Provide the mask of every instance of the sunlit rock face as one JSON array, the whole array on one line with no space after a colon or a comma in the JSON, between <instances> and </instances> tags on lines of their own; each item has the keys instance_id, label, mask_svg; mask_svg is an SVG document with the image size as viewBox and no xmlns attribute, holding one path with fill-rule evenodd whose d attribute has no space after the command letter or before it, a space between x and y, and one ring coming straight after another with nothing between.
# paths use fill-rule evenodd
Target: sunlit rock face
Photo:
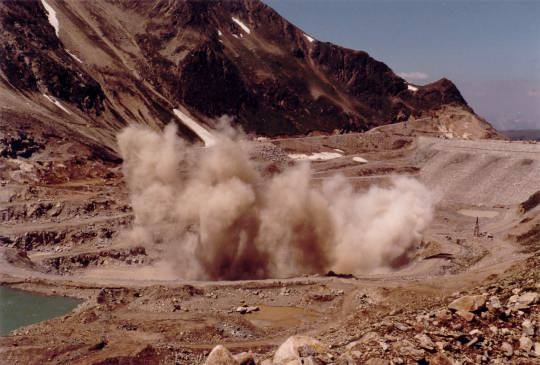
<instances>
[{"instance_id":1,"label":"sunlit rock face","mask_svg":"<svg viewBox=\"0 0 540 365\"><path fill-rule=\"evenodd\" d=\"M215 118L227 114L247 132L270 136L342 131L363 131L375 126L440 114L450 106L475 119L479 132L470 138L494 137L490 125L477 118L452 82L444 79L425 86L409 85L386 65L362 51L352 50L316 40L288 22L272 9L259 1L163 1L151 2L129 1L76 1L63 3L52 1L1 2L0 17L3 44L0 50L0 88L14 118L27 115L29 110L41 120L47 115L56 125L60 121L86 144L115 149L115 134L129 122L161 128L172 120L180 125L179 133L187 139L197 139L196 135L176 118L172 110L181 106L195 118L211 127ZM28 129L36 129L35 123L29 123Z\"/></svg>"}]
</instances>

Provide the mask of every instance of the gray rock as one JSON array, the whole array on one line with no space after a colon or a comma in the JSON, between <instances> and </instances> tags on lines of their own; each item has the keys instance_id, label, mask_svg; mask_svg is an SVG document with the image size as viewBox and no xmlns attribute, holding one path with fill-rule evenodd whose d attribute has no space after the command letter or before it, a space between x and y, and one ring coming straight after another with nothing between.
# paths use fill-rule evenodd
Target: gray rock
<instances>
[{"instance_id":1,"label":"gray rock","mask_svg":"<svg viewBox=\"0 0 540 365\"><path fill-rule=\"evenodd\" d=\"M290 295L290 289L285 287L283 287L280 292L280 296L281 295L287 296Z\"/></svg>"},{"instance_id":2,"label":"gray rock","mask_svg":"<svg viewBox=\"0 0 540 365\"><path fill-rule=\"evenodd\" d=\"M365 344L371 342L377 342L381 340L381 339L380 335L376 332L371 331L366 333L357 341L363 344Z\"/></svg>"},{"instance_id":3,"label":"gray rock","mask_svg":"<svg viewBox=\"0 0 540 365\"><path fill-rule=\"evenodd\" d=\"M464 296L457 299L448 305L448 308L457 311L473 312L481 308L485 305L486 301L485 297L481 295L467 295L469 296Z\"/></svg>"},{"instance_id":4,"label":"gray rock","mask_svg":"<svg viewBox=\"0 0 540 365\"><path fill-rule=\"evenodd\" d=\"M527 292L518 296L517 294L510 297L508 301L508 306L510 306L514 308L515 309L523 309L527 308L531 305L535 304L538 301L539 297L538 293L534 292Z\"/></svg>"},{"instance_id":5,"label":"gray rock","mask_svg":"<svg viewBox=\"0 0 540 365\"><path fill-rule=\"evenodd\" d=\"M405 356L409 356L415 359L416 360L422 358L424 355L425 351L417 348L414 345L414 344L407 340L403 340L394 344L395 349L399 352L400 355Z\"/></svg>"},{"instance_id":6,"label":"gray rock","mask_svg":"<svg viewBox=\"0 0 540 365\"><path fill-rule=\"evenodd\" d=\"M460 311L462 310L458 311L455 313L466 320L466 321L471 322L475 317L474 313L472 313L468 311Z\"/></svg>"},{"instance_id":7,"label":"gray rock","mask_svg":"<svg viewBox=\"0 0 540 365\"><path fill-rule=\"evenodd\" d=\"M513 354L513 349L512 345L507 342L503 342L500 349L506 356L512 356Z\"/></svg>"},{"instance_id":8,"label":"gray rock","mask_svg":"<svg viewBox=\"0 0 540 365\"><path fill-rule=\"evenodd\" d=\"M401 331L405 331L409 330L410 327L401 323L397 322L393 323L394 327Z\"/></svg>"},{"instance_id":9,"label":"gray rock","mask_svg":"<svg viewBox=\"0 0 540 365\"><path fill-rule=\"evenodd\" d=\"M492 296L489 301L488 304L488 308L499 309L502 307L501 303L498 297L496 296Z\"/></svg>"},{"instance_id":10,"label":"gray rock","mask_svg":"<svg viewBox=\"0 0 540 365\"><path fill-rule=\"evenodd\" d=\"M241 365L255 365L256 363L252 352L243 352L242 353L234 355L233 356L236 361Z\"/></svg>"},{"instance_id":11,"label":"gray rock","mask_svg":"<svg viewBox=\"0 0 540 365\"><path fill-rule=\"evenodd\" d=\"M259 311L261 309L257 306L248 306L244 305L236 308L236 312L240 313L241 314L247 314L255 311Z\"/></svg>"},{"instance_id":12,"label":"gray rock","mask_svg":"<svg viewBox=\"0 0 540 365\"><path fill-rule=\"evenodd\" d=\"M420 347L429 351L431 351L433 350L435 346L431 339L425 334L419 334L414 337L418 340Z\"/></svg>"},{"instance_id":13,"label":"gray rock","mask_svg":"<svg viewBox=\"0 0 540 365\"><path fill-rule=\"evenodd\" d=\"M444 309L445 310L440 310L436 312L435 312L434 316L439 320L449 320L452 318L451 314L448 310Z\"/></svg>"},{"instance_id":14,"label":"gray rock","mask_svg":"<svg viewBox=\"0 0 540 365\"><path fill-rule=\"evenodd\" d=\"M535 327L533 323L528 319L527 319L522 322L522 334L526 336L533 336L535 331Z\"/></svg>"},{"instance_id":15,"label":"gray rock","mask_svg":"<svg viewBox=\"0 0 540 365\"><path fill-rule=\"evenodd\" d=\"M324 353L328 351L328 347L323 344L319 341L311 337L299 335L294 335L296 336L289 337L278 349L274 355L273 362L277 364L301 364L302 356L300 355L315 355Z\"/></svg>"},{"instance_id":16,"label":"gray rock","mask_svg":"<svg viewBox=\"0 0 540 365\"><path fill-rule=\"evenodd\" d=\"M536 303L537 301L538 303L539 295L539 294L535 292L527 292L523 294L518 298L518 303L520 304L527 305L531 305Z\"/></svg>"},{"instance_id":17,"label":"gray rock","mask_svg":"<svg viewBox=\"0 0 540 365\"><path fill-rule=\"evenodd\" d=\"M469 341L466 345L466 347L470 347L477 343L479 339L478 337L475 337Z\"/></svg>"},{"instance_id":18,"label":"gray rock","mask_svg":"<svg viewBox=\"0 0 540 365\"><path fill-rule=\"evenodd\" d=\"M449 344L447 342L443 341L437 341L435 344L437 348L441 351L446 349L449 348Z\"/></svg>"},{"instance_id":19,"label":"gray rock","mask_svg":"<svg viewBox=\"0 0 540 365\"><path fill-rule=\"evenodd\" d=\"M221 345L216 345L210 353L207 358L204 364L207 365L239 365L238 361L237 361L227 349Z\"/></svg>"},{"instance_id":20,"label":"gray rock","mask_svg":"<svg viewBox=\"0 0 540 365\"><path fill-rule=\"evenodd\" d=\"M510 296L507 302L507 306L513 306L517 301L519 297L518 295L514 295Z\"/></svg>"},{"instance_id":21,"label":"gray rock","mask_svg":"<svg viewBox=\"0 0 540 365\"><path fill-rule=\"evenodd\" d=\"M531 339L525 336L522 336L519 341L520 345L520 349L526 352L532 351L531 350L533 346L533 343Z\"/></svg>"}]
</instances>

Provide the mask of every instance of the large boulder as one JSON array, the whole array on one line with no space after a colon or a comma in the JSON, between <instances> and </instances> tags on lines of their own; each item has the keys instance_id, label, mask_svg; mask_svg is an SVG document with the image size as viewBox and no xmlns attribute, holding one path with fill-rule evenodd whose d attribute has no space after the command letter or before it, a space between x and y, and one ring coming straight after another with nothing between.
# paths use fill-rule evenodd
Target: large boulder
<instances>
[{"instance_id":1,"label":"large boulder","mask_svg":"<svg viewBox=\"0 0 540 365\"><path fill-rule=\"evenodd\" d=\"M469 296L464 296L457 299L452 302L448 306L448 308L455 311L469 312L473 312L478 310L485 306L486 300L485 296L479 295L467 295Z\"/></svg>"},{"instance_id":2,"label":"large boulder","mask_svg":"<svg viewBox=\"0 0 540 365\"><path fill-rule=\"evenodd\" d=\"M327 352L329 348L317 340L308 336L296 335L287 339L278 349L274 355L273 362L278 365L291 365L302 364L302 358L309 358Z\"/></svg>"},{"instance_id":3,"label":"large boulder","mask_svg":"<svg viewBox=\"0 0 540 365\"><path fill-rule=\"evenodd\" d=\"M539 294L535 292L526 292L522 294L512 303L512 296L509 300L509 304L514 304L515 309L523 309L527 308L531 305L535 304L538 300L539 298Z\"/></svg>"},{"instance_id":4,"label":"large boulder","mask_svg":"<svg viewBox=\"0 0 540 365\"><path fill-rule=\"evenodd\" d=\"M212 350L206 360L204 364L207 365L238 365L240 364L233 356L225 347L221 345L216 345Z\"/></svg>"}]
</instances>

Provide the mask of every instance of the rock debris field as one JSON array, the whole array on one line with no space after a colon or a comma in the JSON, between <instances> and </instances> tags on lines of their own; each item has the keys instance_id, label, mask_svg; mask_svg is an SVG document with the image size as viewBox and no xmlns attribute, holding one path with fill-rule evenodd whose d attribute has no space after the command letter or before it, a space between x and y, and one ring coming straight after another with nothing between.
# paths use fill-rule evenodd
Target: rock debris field
<instances>
[{"instance_id":1,"label":"rock debris field","mask_svg":"<svg viewBox=\"0 0 540 365\"><path fill-rule=\"evenodd\" d=\"M311 161L312 174L310 183L316 190L338 172L360 193L374 186L389 187L395 174L416 179L437 195L432 221L410 252L385 269L362 272L320 272L291 277L229 281L185 280L176 275L181 267L164 268L160 251L126 236L135 218L120 164L83 159L73 164L71 157L51 153L47 146L23 136L5 147L2 157L0 216L2 220L0 280L6 286L52 295L63 295L84 299L80 305L69 314L15 330L0 339L1 359L10 364L342 364L536 364L540 362L539 269L540 208L536 193L540 188L540 145L521 142L493 141L469 141L397 135L383 130L369 133L253 141L249 156L265 179L303 162L288 157L295 154L332 153L333 158ZM479 230L475 233L475 212L479 212ZM367 162L359 163L352 159L357 156Z\"/></svg>"}]
</instances>

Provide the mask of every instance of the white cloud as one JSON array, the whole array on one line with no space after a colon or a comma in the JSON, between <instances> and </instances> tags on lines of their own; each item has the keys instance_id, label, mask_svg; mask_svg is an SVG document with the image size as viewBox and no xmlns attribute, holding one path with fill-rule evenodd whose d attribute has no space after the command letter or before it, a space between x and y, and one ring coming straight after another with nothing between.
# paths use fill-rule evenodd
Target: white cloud
<instances>
[{"instance_id":1,"label":"white cloud","mask_svg":"<svg viewBox=\"0 0 540 365\"><path fill-rule=\"evenodd\" d=\"M407 80L413 81L416 80L424 80L428 79L429 75L423 72L401 72L397 75Z\"/></svg>"},{"instance_id":2,"label":"white cloud","mask_svg":"<svg viewBox=\"0 0 540 365\"><path fill-rule=\"evenodd\" d=\"M532 97L536 97L540 96L540 90L536 89L530 89L532 90L528 90L527 95Z\"/></svg>"}]
</instances>

